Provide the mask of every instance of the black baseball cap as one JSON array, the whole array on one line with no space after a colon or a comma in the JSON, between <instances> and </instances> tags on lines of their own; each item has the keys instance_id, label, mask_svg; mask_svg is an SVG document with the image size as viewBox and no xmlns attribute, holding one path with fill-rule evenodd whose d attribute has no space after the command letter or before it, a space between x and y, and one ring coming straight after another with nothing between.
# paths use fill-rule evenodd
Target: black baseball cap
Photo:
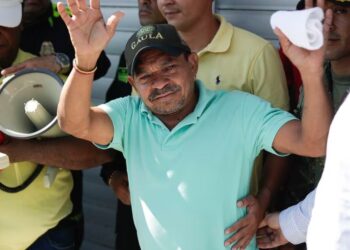
<instances>
[{"instance_id":1,"label":"black baseball cap","mask_svg":"<svg viewBox=\"0 0 350 250\"><path fill-rule=\"evenodd\" d=\"M326 0L340 6L349 7L350 7L350 0ZM297 5L297 10L301 10L305 8L305 0L300 0ZM316 4L316 0L314 0L313 3Z\"/></svg>"},{"instance_id":2,"label":"black baseball cap","mask_svg":"<svg viewBox=\"0 0 350 250\"><path fill-rule=\"evenodd\" d=\"M337 5L343 6L347 7L346 6L350 7L350 0L326 0L332 2Z\"/></svg>"},{"instance_id":3,"label":"black baseball cap","mask_svg":"<svg viewBox=\"0 0 350 250\"><path fill-rule=\"evenodd\" d=\"M177 56L183 53L191 53L190 49L180 37L176 30L174 26L167 24L157 24L153 25L149 25L141 27L138 31L134 33L128 41L126 45L125 51L125 55L126 63L129 75L133 76L137 59L141 52L147 49L158 49L164 52L173 56Z\"/></svg>"}]
</instances>

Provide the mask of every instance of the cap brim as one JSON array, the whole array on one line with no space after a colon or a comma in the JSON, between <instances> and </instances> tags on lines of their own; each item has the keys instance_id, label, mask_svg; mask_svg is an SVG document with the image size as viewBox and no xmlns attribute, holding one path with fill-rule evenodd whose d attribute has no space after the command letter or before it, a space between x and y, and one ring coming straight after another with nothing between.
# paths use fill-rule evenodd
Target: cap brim
<instances>
[{"instance_id":1,"label":"cap brim","mask_svg":"<svg viewBox=\"0 0 350 250\"><path fill-rule=\"evenodd\" d=\"M134 74L135 66L137 62L137 60L140 54L146 50L152 49L156 49L164 52L172 56L177 56L181 54L182 53L189 52L191 52L179 47L174 47L158 45L148 45L150 46L146 46L139 50L135 55L131 64L131 66L128 73L130 74L128 75L132 75Z\"/></svg>"},{"instance_id":2,"label":"cap brim","mask_svg":"<svg viewBox=\"0 0 350 250\"><path fill-rule=\"evenodd\" d=\"M22 15L22 7L20 3L12 6L0 7L0 26L12 28L16 27L21 23Z\"/></svg>"}]
</instances>

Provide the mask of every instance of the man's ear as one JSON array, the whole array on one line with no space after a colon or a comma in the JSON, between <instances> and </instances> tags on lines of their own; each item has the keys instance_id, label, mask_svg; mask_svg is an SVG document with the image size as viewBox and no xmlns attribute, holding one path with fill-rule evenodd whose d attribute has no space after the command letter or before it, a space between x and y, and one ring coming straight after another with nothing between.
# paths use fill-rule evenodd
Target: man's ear
<instances>
[{"instance_id":1,"label":"man's ear","mask_svg":"<svg viewBox=\"0 0 350 250\"><path fill-rule=\"evenodd\" d=\"M198 56L197 54L192 52L188 57L188 61L191 65L191 67L193 71L194 75L196 75L198 70Z\"/></svg>"},{"instance_id":2,"label":"man's ear","mask_svg":"<svg viewBox=\"0 0 350 250\"><path fill-rule=\"evenodd\" d=\"M133 93L135 90L137 94L138 92L138 90L135 85L135 81L134 77L133 77L129 75L128 77L128 81L131 86L132 86L133 90Z\"/></svg>"},{"instance_id":3,"label":"man's ear","mask_svg":"<svg viewBox=\"0 0 350 250\"><path fill-rule=\"evenodd\" d=\"M130 83L132 87L135 88L135 84L134 86L135 82L133 77L129 75L128 78L129 85Z\"/></svg>"}]
</instances>

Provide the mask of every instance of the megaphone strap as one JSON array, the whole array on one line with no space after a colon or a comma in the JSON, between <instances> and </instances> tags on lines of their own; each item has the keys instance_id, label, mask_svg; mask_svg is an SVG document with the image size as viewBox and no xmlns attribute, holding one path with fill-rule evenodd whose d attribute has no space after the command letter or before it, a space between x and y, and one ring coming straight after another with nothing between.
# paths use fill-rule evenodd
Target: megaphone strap
<instances>
[{"instance_id":1,"label":"megaphone strap","mask_svg":"<svg viewBox=\"0 0 350 250\"><path fill-rule=\"evenodd\" d=\"M42 164L38 164L36 168L30 176L20 185L16 187L9 187L5 185L2 183L0 183L0 190L5 192L8 193L17 193L23 190L29 186L36 178L40 173L44 166Z\"/></svg>"}]
</instances>

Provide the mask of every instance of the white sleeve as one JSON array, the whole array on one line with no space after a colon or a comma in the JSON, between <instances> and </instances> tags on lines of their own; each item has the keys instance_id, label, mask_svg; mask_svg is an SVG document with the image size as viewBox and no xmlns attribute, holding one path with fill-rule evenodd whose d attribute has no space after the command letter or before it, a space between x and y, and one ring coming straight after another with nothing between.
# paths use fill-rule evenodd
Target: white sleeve
<instances>
[{"instance_id":1,"label":"white sleeve","mask_svg":"<svg viewBox=\"0 0 350 250\"><path fill-rule=\"evenodd\" d=\"M308 227L311 217L311 215L314 203L315 195L315 190L314 190L308 194L305 199L297 204L286 209L281 212L279 216L279 220L282 232L286 239L294 245L302 243L306 241L306 236Z\"/></svg>"}]
</instances>

